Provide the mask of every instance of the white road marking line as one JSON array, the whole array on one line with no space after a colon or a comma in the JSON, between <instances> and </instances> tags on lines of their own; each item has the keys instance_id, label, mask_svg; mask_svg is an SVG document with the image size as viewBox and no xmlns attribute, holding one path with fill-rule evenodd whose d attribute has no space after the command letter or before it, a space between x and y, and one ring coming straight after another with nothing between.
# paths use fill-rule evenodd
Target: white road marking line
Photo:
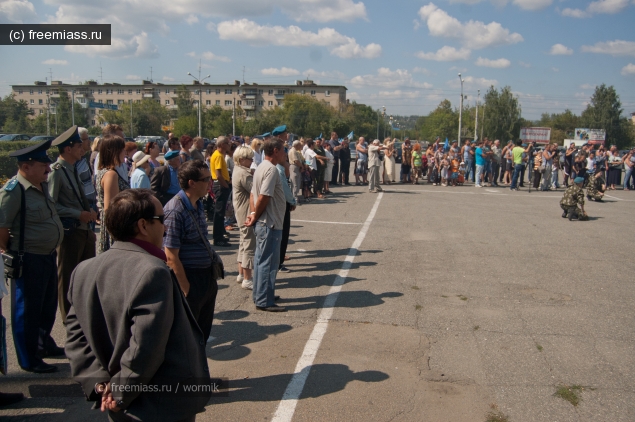
<instances>
[{"instance_id":1,"label":"white road marking line","mask_svg":"<svg viewBox=\"0 0 635 422\"><path fill-rule=\"evenodd\" d=\"M623 199L616 197L606 194L604 196L615 199L621 201L623 201Z\"/></svg>"},{"instance_id":2,"label":"white road marking line","mask_svg":"<svg viewBox=\"0 0 635 422\"><path fill-rule=\"evenodd\" d=\"M302 220L298 220L294 219L290 221L293 222L302 222L313 223L330 224L351 225L361 225L364 223L352 222L342 222L322 221Z\"/></svg>"},{"instance_id":3,"label":"white road marking line","mask_svg":"<svg viewBox=\"0 0 635 422\"><path fill-rule=\"evenodd\" d=\"M271 422L291 422L299 399L302 392L314 360L328 327L328 323L332 316L336 302L344 282L360 247L370 227L384 193L380 192L368 217L351 247L339 273L336 277L326 297L316 323L297 364L293 375L286 389Z\"/></svg>"},{"instance_id":4,"label":"white road marking line","mask_svg":"<svg viewBox=\"0 0 635 422\"><path fill-rule=\"evenodd\" d=\"M486 189L487 192L496 193L497 193L497 194L501 192L493 190Z\"/></svg>"},{"instance_id":5,"label":"white road marking line","mask_svg":"<svg viewBox=\"0 0 635 422\"><path fill-rule=\"evenodd\" d=\"M494 195L493 193L481 192L469 192L455 191L433 190L416 190L394 189L390 190L386 190L386 192L397 191L411 192L418 193L431 193L454 194L481 195ZM495 196L520 196L526 191L520 191L517 193L496 193ZM555 195L551 196L547 195L539 195L531 194L531 197L538 198L561 198Z\"/></svg>"}]
</instances>

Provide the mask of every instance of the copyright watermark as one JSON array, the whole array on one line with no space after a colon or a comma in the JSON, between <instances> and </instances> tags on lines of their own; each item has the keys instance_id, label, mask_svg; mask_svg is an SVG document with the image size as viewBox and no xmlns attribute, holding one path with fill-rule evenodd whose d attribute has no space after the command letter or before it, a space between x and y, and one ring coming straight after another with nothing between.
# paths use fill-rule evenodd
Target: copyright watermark
<instances>
[{"instance_id":1,"label":"copyright watermark","mask_svg":"<svg viewBox=\"0 0 635 422\"><path fill-rule=\"evenodd\" d=\"M0 45L111 45L111 24L0 24Z\"/></svg>"}]
</instances>

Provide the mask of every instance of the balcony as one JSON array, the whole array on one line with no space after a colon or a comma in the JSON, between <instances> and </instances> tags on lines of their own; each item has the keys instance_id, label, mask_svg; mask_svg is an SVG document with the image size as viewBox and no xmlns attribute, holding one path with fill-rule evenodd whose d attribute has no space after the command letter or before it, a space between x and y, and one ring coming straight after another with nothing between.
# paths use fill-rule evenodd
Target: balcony
<instances>
[{"instance_id":1,"label":"balcony","mask_svg":"<svg viewBox=\"0 0 635 422\"><path fill-rule=\"evenodd\" d=\"M285 95L286 94L275 94L275 99L278 100L283 100Z\"/></svg>"},{"instance_id":2,"label":"balcony","mask_svg":"<svg viewBox=\"0 0 635 422\"><path fill-rule=\"evenodd\" d=\"M152 93L144 93L143 96L143 98L154 98L154 94Z\"/></svg>"},{"instance_id":3,"label":"balcony","mask_svg":"<svg viewBox=\"0 0 635 422\"><path fill-rule=\"evenodd\" d=\"M242 109L247 111L248 110L255 110L256 108L256 106L254 105L244 105L243 104Z\"/></svg>"}]
</instances>

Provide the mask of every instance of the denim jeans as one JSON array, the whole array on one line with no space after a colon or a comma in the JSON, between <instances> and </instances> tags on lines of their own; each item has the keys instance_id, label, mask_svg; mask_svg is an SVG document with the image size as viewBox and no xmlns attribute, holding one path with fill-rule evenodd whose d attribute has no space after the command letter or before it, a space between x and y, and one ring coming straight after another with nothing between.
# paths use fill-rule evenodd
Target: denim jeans
<instances>
[{"instance_id":1,"label":"denim jeans","mask_svg":"<svg viewBox=\"0 0 635 422\"><path fill-rule=\"evenodd\" d=\"M512 180L511 189L516 189L518 186L518 180L522 171L524 166L521 164L515 164L514 166L514 170Z\"/></svg>"},{"instance_id":2,"label":"denim jeans","mask_svg":"<svg viewBox=\"0 0 635 422\"><path fill-rule=\"evenodd\" d=\"M476 176L475 182L476 186L478 186L482 185L481 178L482 174L483 176L484 165L476 165Z\"/></svg>"},{"instance_id":3,"label":"denim jeans","mask_svg":"<svg viewBox=\"0 0 635 422\"><path fill-rule=\"evenodd\" d=\"M633 173L633 168L630 168L626 165L624 165L625 169L625 175L624 180L623 187L625 190L630 188L631 178L631 177Z\"/></svg>"},{"instance_id":4,"label":"denim jeans","mask_svg":"<svg viewBox=\"0 0 635 422\"><path fill-rule=\"evenodd\" d=\"M272 306L276 303L274 299L276 277L280 261L280 249L282 237L282 229L273 229L258 221L255 226L256 242L256 248L254 258L253 285L253 300L257 307L267 307Z\"/></svg>"},{"instance_id":5,"label":"denim jeans","mask_svg":"<svg viewBox=\"0 0 635 422\"><path fill-rule=\"evenodd\" d=\"M466 172L465 176L465 180L472 180L473 183L474 181L474 161L473 159L469 159L465 161Z\"/></svg>"}]
</instances>

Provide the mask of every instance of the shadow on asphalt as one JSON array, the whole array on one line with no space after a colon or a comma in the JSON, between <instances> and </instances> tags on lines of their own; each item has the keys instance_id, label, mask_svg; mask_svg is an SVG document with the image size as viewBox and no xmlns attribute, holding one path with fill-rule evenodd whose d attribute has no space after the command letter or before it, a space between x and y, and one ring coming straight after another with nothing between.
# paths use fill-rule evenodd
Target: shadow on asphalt
<instances>
[{"instance_id":1,"label":"shadow on asphalt","mask_svg":"<svg viewBox=\"0 0 635 422\"><path fill-rule=\"evenodd\" d=\"M394 298L403 296L403 293L397 292L386 292L378 295L368 291L341 291L339 295L334 307L339 308L363 308L381 305L385 303L385 298ZM313 309L318 309L322 307L327 296L310 296L303 298L292 298L286 299L282 298L278 303L285 306L289 311ZM294 303L300 303L295 306Z\"/></svg>"},{"instance_id":2,"label":"shadow on asphalt","mask_svg":"<svg viewBox=\"0 0 635 422\"><path fill-rule=\"evenodd\" d=\"M341 391L352 381L371 382L381 382L388 379L389 375L383 372L370 370L357 372L351 371L347 365L339 364L317 364L306 368L302 371L308 371L308 377L300 399L309 398L315 398ZM208 404L240 402L268 402L281 400L285 390L293 374L280 374L265 377L230 380L229 385L230 391L228 397L213 397Z\"/></svg>"},{"instance_id":3,"label":"shadow on asphalt","mask_svg":"<svg viewBox=\"0 0 635 422\"><path fill-rule=\"evenodd\" d=\"M248 316L250 312L237 310L235 311L226 311L215 314L215 320L221 322L212 326L211 335L216 338L211 345L207 349L207 356L214 361L228 361L241 359L249 355L252 351L246 345L266 340L269 336L283 333L291 330L292 326L285 324L262 326L252 321L237 321Z\"/></svg>"},{"instance_id":4,"label":"shadow on asphalt","mask_svg":"<svg viewBox=\"0 0 635 422\"><path fill-rule=\"evenodd\" d=\"M327 275L302 276L292 278L278 279L276 281L276 291L293 288L295 289L300 288L316 288L324 286L332 287L335 275L331 274L325 274ZM359 281L364 280L359 278L347 277L343 284L347 284L354 281Z\"/></svg>"}]
</instances>

